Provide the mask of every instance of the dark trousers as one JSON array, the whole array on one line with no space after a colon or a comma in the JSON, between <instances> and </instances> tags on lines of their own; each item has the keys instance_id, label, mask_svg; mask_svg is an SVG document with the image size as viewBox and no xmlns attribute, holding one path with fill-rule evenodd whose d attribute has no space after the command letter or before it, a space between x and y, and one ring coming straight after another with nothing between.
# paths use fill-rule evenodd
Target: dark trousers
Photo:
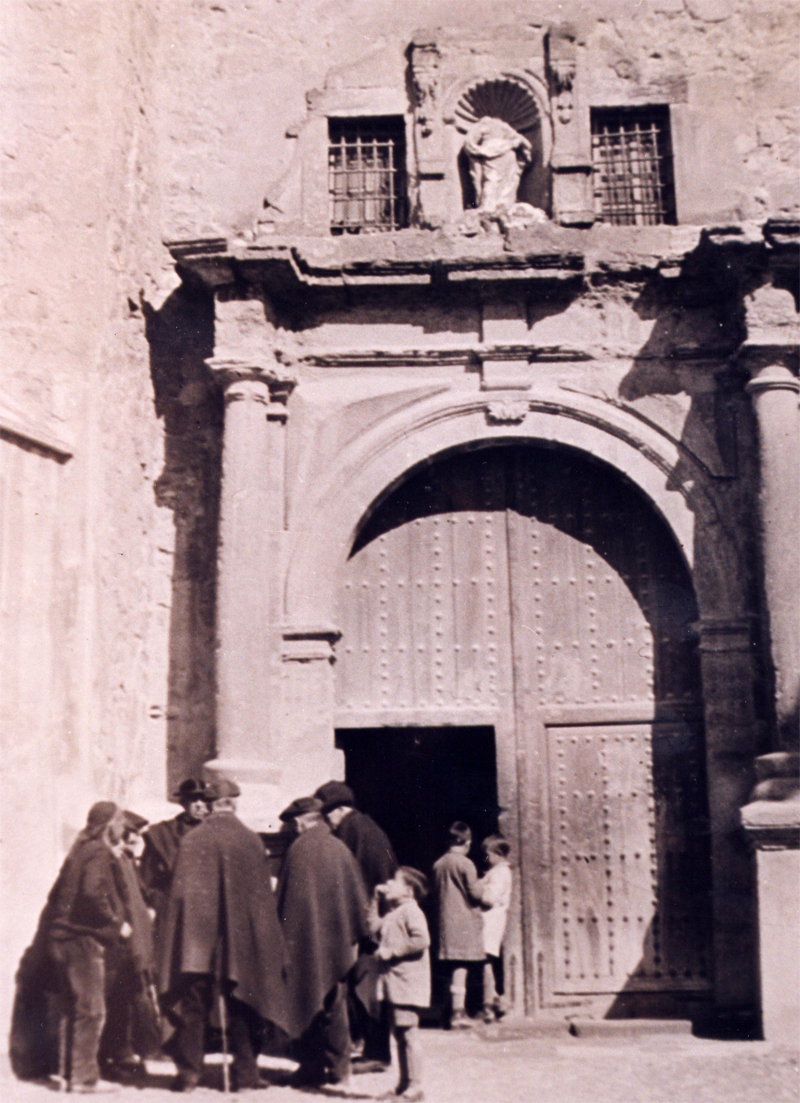
<instances>
[{"instance_id":1,"label":"dark trousers","mask_svg":"<svg viewBox=\"0 0 800 1103\"><path fill-rule=\"evenodd\" d=\"M199 1079L203 1069L205 1033L218 989L213 977L205 974L185 974L176 1010L177 1028L169 1048L179 1072ZM232 1072L235 1085L239 1088L257 1086L259 1079L257 1060L260 1046L261 1020L257 1013L247 1005L226 994L225 998L227 1047L233 1056Z\"/></svg>"},{"instance_id":2,"label":"dark trousers","mask_svg":"<svg viewBox=\"0 0 800 1103\"><path fill-rule=\"evenodd\" d=\"M378 962L373 953L362 952L348 977L348 1016L352 1041L363 1041L362 1059L366 1061L377 1061L387 1065L391 1064L391 1022L386 1003L377 999L378 976L380 972Z\"/></svg>"},{"instance_id":3,"label":"dark trousers","mask_svg":"<svg viewBox=\"0 0 800 1103\"><path fill-rule=\"evenodd\" d=\"M330 990L326 997L322 1008L294 1047L300 1064L299 1073L304 1082L311 1084L321 1084L328 1080L335 1083L346 1080L350 1073L350 1039L347 1008L347 981L341 981Z\"/></svg>"},{"instance_id":4,"label":"dark trousers","mask_svg":"<svg viewBox=\"0 0 800 1103\"><path fill-rule=\"evenodd\" d=\"M52 946L52 954L59 967L60 983L66 1015L66 1067L63 1071L72 1085L85 1085L95 1083L99 1078L98 1051L106 1014L105 992L106 976L105 949L100 943L89 935L56 942Z\"/></svg>"}]
</instances>

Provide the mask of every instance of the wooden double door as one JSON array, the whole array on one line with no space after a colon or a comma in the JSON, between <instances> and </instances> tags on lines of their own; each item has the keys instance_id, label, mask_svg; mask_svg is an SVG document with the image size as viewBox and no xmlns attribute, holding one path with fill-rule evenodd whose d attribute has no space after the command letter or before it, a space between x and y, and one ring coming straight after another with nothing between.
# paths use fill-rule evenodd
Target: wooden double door
<instances>
[{"instance_id":1,"label":"wooden double door","mask_svg":"<svg viewBox=\"0 0 800 1103\"><path fill-rule=\"evenodd\" d=\"M385 821L395 806L409 807L425 792L425 830L443 827L454 809L452 777L420 783L427 751L450 733L449 770L469 776L469 763L457 764L458 747L474 745L462 732L493 730L496 778L480 792L497 794L497 807L473 809L482 826L497 824L516 842L518 894L510 945L518 946L520 978L528 1011L598 1000L611 1013L644 1013L668 997L700 1000L709 989L709 845L698 667L693 627L697 615L690 577L670 534L651 506L616 472L569 449L514 444L451 454L414 473L378 505L360 532L344 570L340 594L341 639L336 668L338 723L361 802ZM379 764L397 755L401 734L419 761L387 773ZM435 818L438 792L451 794ZM400 858L423 860L412 849ZM429 840L424 859L439 845Z\"/></svg>"}]
</instances>

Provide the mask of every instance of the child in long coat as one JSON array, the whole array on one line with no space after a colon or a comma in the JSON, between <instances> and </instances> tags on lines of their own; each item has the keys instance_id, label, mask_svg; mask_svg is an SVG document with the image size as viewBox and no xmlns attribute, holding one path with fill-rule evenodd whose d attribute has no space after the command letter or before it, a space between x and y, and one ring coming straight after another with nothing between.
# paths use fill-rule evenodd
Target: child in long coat
<instances>
[{"instance_id":1,"label":"child in long coat","mask_svg":"<svg viewBox=\"0 0 800 1103\"><path fill-rule=\"evenodd\" d=\"M370 934L378 944L376 956L380 964L379 993L390 1005L392 1013L392 1029L397 1044L400 1078L394 1096L411 1103L424 1099L421 1084L421 1058L419 1040L419 1009L428 1007L430 1002L430 966L429 955L430 937L425 917L418 903L427 895L426 878L414 868L402 866L391 880L377 887L369 915Z\"/></svg>"},{"instance_id":2,"label":"child in long coat","mask_svg":"<svg viewBox=\"0 0 800 1103\"><path fill-rule=\"evenodd\" d=\"M457 821L449 828L450 848L433 866L438 920L438 956L440 961L446 962L450 972L450 1029L460 1029L472 1025L465 1011L468 970L473 963L482 963L485 959L480 911L482 902L482 891L476 868L468 856L472 841L472 832L466 824Z\"/></svg>"}]
</instances>

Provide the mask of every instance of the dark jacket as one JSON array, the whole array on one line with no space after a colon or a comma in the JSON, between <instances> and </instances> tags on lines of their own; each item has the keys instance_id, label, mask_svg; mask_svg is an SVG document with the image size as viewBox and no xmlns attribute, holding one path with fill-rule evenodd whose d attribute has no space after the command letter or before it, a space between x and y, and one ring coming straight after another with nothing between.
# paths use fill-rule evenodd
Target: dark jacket
<instances>
[{"instance_id":1,"label":"dark jacket","mask_svg":"<svg viewBox=\"0 0 800 1103\"><path fill-rule=\"evenodd\" d=\"M278 905L289 957L289 983L293 1014L298 1033L304 1031L322 1007L324 999L333 987L344 978L356 960L357 943L366 932L367 897L359 867L349 849L331 834L327 825L321 824L301 834L290 846L285 859L278 890Z\"/></svg>"},{"instance_id":2,"label":"dark jacket","mask_svg":"<svg viewBox=\"0 0 800 1103\"><path fill-rule=\"evenodd\" d=\"M126 853L118 857L116 867L120 890L120 895L123 900L127 917L132 929L128 947L136 971L146 973L152 978L154 967L153 926L152 920L143 897L138 871L132 858Z\"/></svg>"},{"instance_id":3,"label":"dark jacket","mask_svg":"<svg viewBox=\"0 0 800 1103\"><path fill-rule=\"evenodd\" d=\"M266 856L260 838L229 812L215 812L184 837L179 850L166 909L158 953L159 990L168 997L178 993L183 973L206 974L228 980L235 998L256 1010L263 1017L291 1034L287 1013L284 945L269 877Z\"/></svg>"},{"instance_id":4,"label":"dark jacket","mask_svg":"<svg viewBox=\"0 0 800 1103\"><path fill-rule=\"evenodd\" d=\"M171 883L179 846L184 836L199 824L189 820L184 811L172 819L152 825L143 835L144 846L139 869L139 874L147 903L160 915L165 907Z\"/></svg>"},{"instance_id":5,"label":"dark jacket","mask_svg":"<svg viewBox=\"0 0 800 1103\"><path fill-rule=\"evenodd\" d=\"M52 943L88 935L105 945L117 942L126 914L125 905L120 893L118 877L115 871L116 859L107 845L98 838L79 841L68 854L51 892L45 909L48 938Z\"/></svg>"},{"instance_id":6,"label":"dark jacket","mask_svg":"<svg viewBox=\"0 0 800 1103\"><path fill-rule=\"evenodd\" d=\"M333 833L351 850L359 865L370 897L376 886L389 880L396 873L397 861L391 843L386 834L370 816L354 808L342 820Z\"/></svg>"}]
</instances>

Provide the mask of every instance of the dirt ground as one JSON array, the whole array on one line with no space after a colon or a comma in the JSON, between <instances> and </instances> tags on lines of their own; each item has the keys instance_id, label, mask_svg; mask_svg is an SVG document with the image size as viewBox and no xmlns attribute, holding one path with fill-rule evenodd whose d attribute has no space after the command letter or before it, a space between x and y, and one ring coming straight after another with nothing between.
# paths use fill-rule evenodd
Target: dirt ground
<instances>
[{"instance_id":1,"label":"dirt ground","mask_svg":"<svg viewBox=\"0 0 800 1103\"><path fill-rule=\"evenodd\" d=\"M423 1031L425 1059L424 1083L426 1103L797 1103L800 1099L799 1049L774 1046L765 1042L719 1041L696 1038L689 1035L666 1036L574 1038L565 1031L543 1035L523 1024L502 1024L457 1034L435 1030ZM330 1087L314 1092L297 1090L286 1085L292 1062L262 1058L268 1090L243 1094L241 1098L269 1100L273 1103L310 1103L315 1099L375 1100L390 1092L396 1081L395 1072L356 1076L346 1089ZM145 1087L123 1087L118 1094L98 1096L126 1103L161 1103L178 1098L168 1090L173 1069L167 1062L150 1064ZM58 1090L54 1084L19 1083L5 1067L0 1072L0 1103L44 1103ZM220 1058L209 1056L203 1085L191 1095L193 1103L211 1103L222 1098Z\"/></svg>"}]
</instances>

